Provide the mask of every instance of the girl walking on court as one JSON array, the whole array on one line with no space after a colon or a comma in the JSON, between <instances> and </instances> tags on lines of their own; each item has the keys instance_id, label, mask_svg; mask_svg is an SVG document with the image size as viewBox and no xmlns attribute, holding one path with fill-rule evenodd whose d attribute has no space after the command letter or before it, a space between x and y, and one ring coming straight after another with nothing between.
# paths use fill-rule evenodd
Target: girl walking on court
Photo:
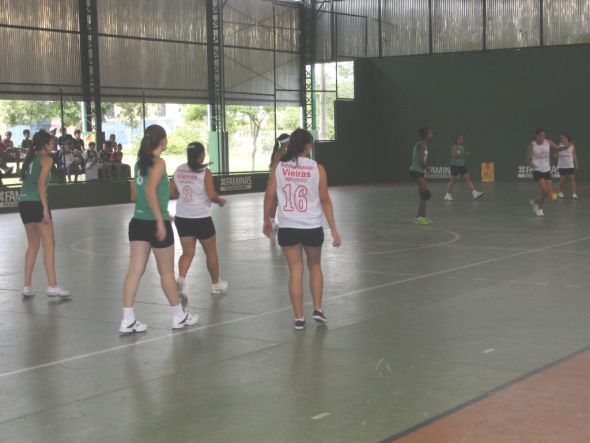
<instances>
[{"instance_id":1,"label":"girl walking on court","mask_svg":"<svg viewBox=\"0 0 590 443\"><path fill-rule=\"evenodd\" d=\"M289 134L283 133L276 139L271 158L271 162L270 169L273 170L280 161L283 158L287 151L289 139ZM276 217L277 208L275 204L271 210L271 220L272 226L275 231L278 229L278 222Z\"/></svg>"},{"instance_id":2,"label":"girl walking on court","mask_svg":"<svg viewBox=\"0 0 590 443\"><path fill-rule=\"evenodd\" d=\"M141 144L135 169L135 185L136 199L134 215L129 225L130 259L128 272L125 279L123 291L123 317L119 329L120 333L146 332L147 325L136 320L133 306L141 278L144 273L151 251L155 257L163 291L169 302L172 318L172 329L179 329L198 323L198 316L185 311L181 304L174 276L174 238L168 210L170 187L164 160L160 158L167 145L167 133L161 126L153 125L146 128Z\"/></svg>"},{"instance_id":3,"label":"girl walking on court","mask_svg":"<svg viewBox=\"0 0 590 443\"><path fill-rule=\"evenodd\" d=\"M278 231L278 239L289 268L289 293L294 314L293 329L302 330L305 326L303 307L303 279L304 267L303 252L305 252L310 278L310 287L314 307L312 317L317 323L327 323L327 318L322 308L323 286L323 276L321 264L321 251L324 240L324 233L322 225L322 213L327 220L333 239L332 245L338 248L341 244L341 239L336 226L332 203L328 190L327 174L324 168L308 157L313 145L312 135L307 130L297 129L290 136L289 146L285 155L271 173L264 201L263 233L269 238L273 232L270 215L272 207L278 203L278 208L281 224Z\"/></svg>"},{"instance_id":4,"label":"girl walking on court","mask_svg":"<svg viewBox=\"0 0 590 443\"><path fill-rule=\"evenodd\" d=\"M530 201L534 213L540 217L544 217L543 204L546 198L550 196L552 189L550 154L551 148L560 149L557 145L547 138L545 129L538 129L535 134L535 139L528 145L527 160L533 171L533 177L539 188L539 193L536 199Z\"/></svg>"},{"instance_id":5,"label":"girl walking on court","mask_svg":"<svg viewBox=\"0 0 590 443\"><path fill-rule=\"evenodd\" d=\"M427 143L433 139L432 129L425 127L418 129L420 140L414 146L412 152L412 162L410 168L410 176L415 181L419 191L419 205L417 214L415 219L415 223L421 225L429 225L435 223L426 217L426 204L432 195L428 188L425 176L427 168L428 148Z\"/></svg>"},{"instance_id":6,"label":"girl walking on court","mask_svg":"<svg viewBox=\"0 0 590 443\"><path fill-rule=\"evenodd\" d=\"M478 199L485 194L476 190L471 178L470 174L466 167L466 162L465 157L470 155L470 152L465 148L463 135L457 135L454 143L451 148L451 173L452 177L448 185L446 194L444 200L449 201L453 201L452 193L454 186L461 176L463 177L466 185L471 192L474 200Z\"/></svg>"},{"instance_id":7,"label":"girl walking on court","mask_svg":"<svg viewBox=\"0 0 590 443\"><path fill-rule=\"evenodd\" d=\"M557 150L558 162L558 167L560 175L560 186L558 196L560 198L565 198L564 192L566 183L569 180L572 194L572 199L577 199L578 197L576 190L575 172L579 166L578 160L574 144L571 137L568 133L561 133L561 142Z\"/></svg>"},{"instance_id":8,"label":"girl walking on court","mask_svg":"<svg viewBox=\"0 0 590 443\"><path fill-rule=\"evenodd\" d=\"M43 244L43 259L48 281L47 295L51 297L70 297L70 292L58 285L55 267L55 244L54 227L47 197L47 184L53 165L53 160L50 153L54 147L51 135L45 132L38 132L33 136L32 145L27 154L22 166L21 173L22 186L19 199L19 212L24 225L28 241L28 245L25 255L25 262L24 285L22 292L22 296L29 297L34 295L32 287L32 275L40 245Z\"/></svg>"},{"instance_id":9,"label":"girl walking on court","mask_svg":"<svg viewBox=\"0 0 590 443\"><path fill-rule=\"evenodd\" d=\"M187 149L187 163L181 165L176 169L171 185L171 194L173 198L178 198L174 221L179 235L182 248L182 254L178 262L179 272L177 283L181 296L186 297L188 291L186 277L195 254L197 239L205 251L207 267L212 281L211 294L220 294L228 289L228 283L220 279L218 257L216 243L216 231L212 220L210 207L212 202L217 204L222 208L227 201L216 193L212 173L203 163L205 158L205 148L200 142L192 142Z\"/></svg>"}]
</instances>

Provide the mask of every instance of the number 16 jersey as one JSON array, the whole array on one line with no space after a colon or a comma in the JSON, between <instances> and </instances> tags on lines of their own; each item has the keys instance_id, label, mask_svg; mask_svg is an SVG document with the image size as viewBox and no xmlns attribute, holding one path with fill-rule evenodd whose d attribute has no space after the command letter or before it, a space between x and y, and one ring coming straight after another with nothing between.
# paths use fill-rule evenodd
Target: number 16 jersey
<instances>
[{"instance_id":1,"label":"number 16 jersey","mask_svg":"<svg viewBox=\"0 0 590 443\"><path fill-rule=\"evenodd\" d=\"M323 214L319 196L319 171L317 163L311 159L303 157L287 162L279 162L275 170L280 228L313 229L321 227Z\"/></svg>"}]
</instances>

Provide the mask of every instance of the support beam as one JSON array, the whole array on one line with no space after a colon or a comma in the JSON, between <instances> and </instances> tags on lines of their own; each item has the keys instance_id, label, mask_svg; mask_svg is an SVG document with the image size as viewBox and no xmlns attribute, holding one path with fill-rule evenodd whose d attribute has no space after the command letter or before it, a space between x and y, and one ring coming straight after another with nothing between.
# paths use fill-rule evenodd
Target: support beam
<instances>
[{"instance_id":1,"label":"support beam","mask_svg":"<svg viewBox=\"0 0 590 443\"><path fill-rule=\"evenodd\" d=\"M207 37L209 104L209 109L210 131L216 136L217 148L216 159L218 163L216 168L214 168L217 172L225 173L229 172L227 135L225 117L224 70L223 31L223 10L224 4L222 0L206 0ZM210 156L215 153L209 152Z\"/></svg>"},{"instance_id":2,"label":"support beam","mask_svg":"<svg viewBox=\"0 0 590 443\"><path fill-rule=\"evenodd\" d=\"M86 131L94 131L96 140L97 148L101 147L103 142L102 125L102 117L100 77L99 48L97 5L96 0L79 0L80 47L81 53L81 77L83 100L83 129Z\"/></svg>"}]
</instances>

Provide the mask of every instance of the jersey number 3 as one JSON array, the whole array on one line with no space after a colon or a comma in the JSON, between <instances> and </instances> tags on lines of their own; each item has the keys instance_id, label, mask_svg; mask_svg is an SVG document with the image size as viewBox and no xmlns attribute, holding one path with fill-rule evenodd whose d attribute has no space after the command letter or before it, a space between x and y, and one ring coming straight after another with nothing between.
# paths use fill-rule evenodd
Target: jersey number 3
<instances>
[{"instance_id":1,"label":"jersey number 3","mask_svg":"<svg viewBox=\"0 0 590 443\"><path fill-rule=\"evenodd\" d=\"M295 209L299 212L306 212L308 207L308 191L307 187L301 185L296 187L294 193L292 190L292 184L288 184L283 187L283 191L285 196L285 204L282 209L286 212L293 212Z\"/></svg>"}]
</instances>

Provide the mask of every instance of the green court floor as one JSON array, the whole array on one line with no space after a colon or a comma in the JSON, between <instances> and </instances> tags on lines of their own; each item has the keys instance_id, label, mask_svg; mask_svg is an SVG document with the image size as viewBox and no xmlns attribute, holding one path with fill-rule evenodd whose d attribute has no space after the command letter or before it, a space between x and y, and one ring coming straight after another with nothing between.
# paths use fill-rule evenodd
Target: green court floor
<instances>
[{"instance_id":1,"label":"green court floor","mask_svg":"<svg viewBox=\"0 0 590 443\"><path fill-rule=\"evenodd\" d=\"M332 194L344 243L342 248L324 247L326 328L308 322L307 330L295 333L290 327L291 311L286 290L287 273L279 247L261 234L262 194L230 196L227 207L214 209L223 278L230 282L230 291L221 297L208 294L210 283L201 254L189 274L191 307L201 315L201 326L174 333L169 329L169 314L152 258L142 283L136 309L138 318L150 325L146 335L118 336L121 289L128 260L127 224L133 209L128 205L54 211L59 280L74 293L71 301L47 299L41 261L36 268L34 298L23 300L20 294L25 236L18 214L0 215L0 235L3 244L0 259L0 442L346 442L379 442L510 381L590 345L590 247L590 191L581 188L581 200L561 200L546 205L544 218L536 218L527 203L536 191L533 183L488 185L485 198L474 202L461 184L453 202L443 202L444 184L435 182L428 215L438 223L428 228L412 224L417 198L415 187L390 185L332 188ZM310 304L305 311L311 321Z\"/></svg>"}]
</instances>

